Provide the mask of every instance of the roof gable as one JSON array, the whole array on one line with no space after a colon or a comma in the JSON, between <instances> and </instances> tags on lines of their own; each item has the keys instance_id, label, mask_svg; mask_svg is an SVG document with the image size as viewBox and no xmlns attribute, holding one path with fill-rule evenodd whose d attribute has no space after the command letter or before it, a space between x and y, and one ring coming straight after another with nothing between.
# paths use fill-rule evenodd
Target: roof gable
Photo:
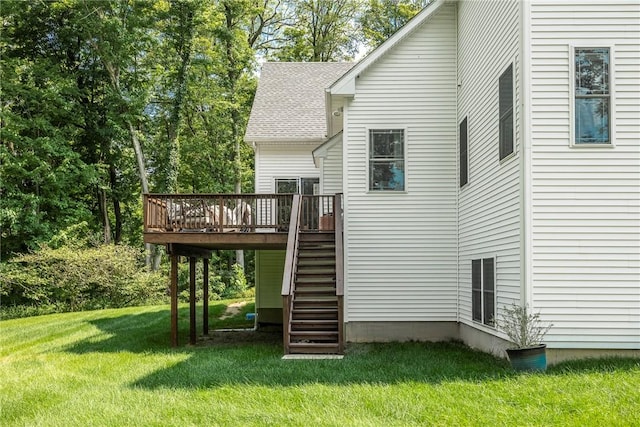
<instances>
[{"instance_id":1,"label":"roof gable","mask_svg":"<svg viewBox=\"0 0 640 427\"><path fill-rule=\"evenodd\" d=\"M352 67L353 63L310 63L268 62L263 65L245 136L246 142L288 142L321 141L326 137L325 100L325 89L339 77Z\"/></svg>"},{"instance_id":2,"label":"roof gable","mask_svg":"<svg viewBox=\"0 0 640 427\"><path fill-rule=\"evenodd\" d=\"M355 95L355 79L368 68L377 61L407 36L411 34L439 10L444 3L453 0L436 0L420 12L383 43L366 56L332 84L328 89L332 95Z\"/></svg>"}]
</instances>

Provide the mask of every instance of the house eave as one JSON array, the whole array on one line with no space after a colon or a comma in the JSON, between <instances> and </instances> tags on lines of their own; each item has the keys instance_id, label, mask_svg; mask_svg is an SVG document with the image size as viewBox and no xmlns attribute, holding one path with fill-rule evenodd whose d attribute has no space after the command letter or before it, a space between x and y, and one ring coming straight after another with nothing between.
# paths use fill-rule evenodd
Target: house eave
<instances>
[{"instance_id":1,"label":"house eave","mask_svg":"<svg viewBox=\"0 0 640 427\"><path fill-rule=\"evenodd\" d=\"M285 137L259 137L261 138L255 137L257 138L246 139L245 142L251 145L261 144L280 145L310 144L319 144L326 140L321 137L307 138Z\"/></svg>"},{"instance_id":2,"label":"house eave","mask_svg":"<svg viewBox=\"0 0 640 427\"><path fill-rule=\"evenodd\" d=\"M313 159L314 163L317 168L319 167L319 160L322 158L326 158L329 149L333 147L336 143L342 140L343 132L341 131L335 135L328 139L318 147L312 151Z\"/></svg>"}]
</instances>

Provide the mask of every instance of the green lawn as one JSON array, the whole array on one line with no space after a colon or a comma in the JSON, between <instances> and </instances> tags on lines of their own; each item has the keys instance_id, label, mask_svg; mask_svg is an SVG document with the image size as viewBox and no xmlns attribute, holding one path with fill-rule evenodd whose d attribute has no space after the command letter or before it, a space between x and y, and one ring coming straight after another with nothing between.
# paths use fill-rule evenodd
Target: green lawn
<instances>
[{"instance_id":1,"label":"green lawn","mask_svg":"<svg viewBox=\"0 0 640 427\"><path fill-rule=\"evenodd\" d=\"M439 344L418 343L350 345L344 360L304 361L281 361L282 344L268 340L223 343L169 349L169 308L158 306L51 315L0 322L0 426L83 426L208 425L249 426L254 425L335 426L494 425L623 426L640 425L640 361L625 359L577 362L554 367L545 374L518 374L511 372L506 362L453 343ZM181 338L187 337L188 311L181 308ZM223 303L211 305L212 320L224 311Z\"/></svg>"}]
</instances>

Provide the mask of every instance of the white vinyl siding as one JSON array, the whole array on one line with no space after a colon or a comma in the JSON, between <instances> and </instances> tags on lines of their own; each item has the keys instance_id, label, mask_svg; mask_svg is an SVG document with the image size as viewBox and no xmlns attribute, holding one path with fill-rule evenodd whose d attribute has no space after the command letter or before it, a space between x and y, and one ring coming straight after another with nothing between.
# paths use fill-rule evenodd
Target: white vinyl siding
<instances>
[{"instance_id":1,"label":"white vinyl siding","mask_svg":"<svg viewBox=\"0 0 640 427\"><path fill-rule=\"evenodd\" d=\"M278 178L319 177L319 171L313 163L312 151L320 144L277 144L261 143L256 146L255 165L255 187L257 193L271 194L276 192L275 183ZM256 303L259 308L282 308L281 295L282 277L284 265L284 251L256 251Z\"/></svg>"},{"instance_id":2,"label":"white vinyl siding","mask_svg":"<svg viewBox=\"0 0 640 427\"><path fill-rule=\"evenodd\" d=\"M314 166L312 152L321 143L311 144L266 144L258 144L256 149L255 164L256 175L255 180L256 184L255 187L257 193L275 193L275 178L289 178L306 177L311 178L320 176L320 170Z\"/></svg>"},{"instance_id":3,"label":"white vinyl siding","mask_svg":"<svg viewBox=\"0 0 640 427\"><path fill-rule=\"evenodd\" d=\"M531 6L531 183L532 229L531 258L532 306L555 324L544 340L552 347L640 349L640 110L640 3L636 0L618 0L613 2L588 2L532 1ZM611 135L615 141L615 147L571 147L571 76L572 46L611 47L612 80Z\"/></svg>"},{"instance_id":4,"label":"white vinyl siding","mask_svg":"<svg viewBox=\"0 0 640 427\"><path fill-rule=\"evenodd\" d=\"M328 149L326 157L322 161L322 190L323 194L334 194L343 192L342 170L343 164L343 157L342 152L343 148L342 139Z\"/></svg>"},{"instance_id":5,"label":"white vinyl siding","mask_svg":"<svg viewBox=\"0 0 640 427\"><path fill-rule=\"evenodd\" d=\"M356 81L356 95L345 105L344 167L348 174L345 179L346 320L379 322L398 321L456 321L456 127L456 84L455 5L444 5L438 12L363 72ZM406 192L369 192L367 170L368 129L405 129Z\"/></svg>"},{"instance_id":6,"label":"white vinyl siding","mask_svg":"<svg viewBox=\"0 0 640 427\"><path fill-rule=\"evenodd\" d=\"M494 333L492 329L472 321L472 260L482 258L488 253L496 257L495 273L496 315L500 315L501 307L515 302L519 303L521 296L520 246L521 224L520 181L521 129L520 105L521 99L520 34L520 1L461 1L458 5L458 123L468 115L468 155L469 183L459 191L459 306L461 322ZM501 161L499 153L499 127L500 123L499 78L512 63L513 69L513 85L514 91L513 114L514 127L513 131L514 153Z\"/></svg>"}]
</instances>

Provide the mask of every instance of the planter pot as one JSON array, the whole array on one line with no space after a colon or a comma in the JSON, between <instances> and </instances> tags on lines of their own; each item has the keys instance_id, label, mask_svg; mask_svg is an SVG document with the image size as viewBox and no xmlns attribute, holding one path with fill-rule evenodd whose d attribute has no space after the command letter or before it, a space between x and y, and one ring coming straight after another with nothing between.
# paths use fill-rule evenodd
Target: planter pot
<instances>
[{"instance_id":1,"label":"planter pot","mask_svg":"<svg viewBox=\"0 0 640 427\"><path fill-rule=\"evenodd\" d=\"M545 371L547 366L546 359L546 344L542 344L534 347L513 349L508 349L506 350L513 368L518 371Z\"/></svg>"}]
</instances>

